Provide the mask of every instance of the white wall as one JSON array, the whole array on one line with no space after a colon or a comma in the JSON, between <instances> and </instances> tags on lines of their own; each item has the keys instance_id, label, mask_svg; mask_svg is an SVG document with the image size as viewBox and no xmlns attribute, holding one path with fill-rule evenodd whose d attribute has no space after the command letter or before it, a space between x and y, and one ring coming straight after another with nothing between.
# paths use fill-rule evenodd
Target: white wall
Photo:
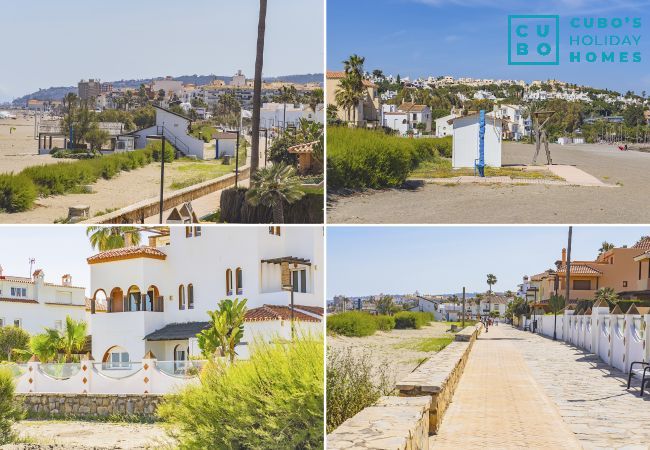
<instances>
[{"instance_id":1,"label":"white wall","mask_svg":"<svg viewBox=\"0 0 650 450\"><path fill-rule=\"evenodd\" d=\"M475 164L475 160L479 159L479 120L478 115L454 119L453 125L453 148L452 163L454 168L473 168ZM502 152L501 143L501 121L497 119L495 124L494 118L487 116L486 120L484 142L484 154L486 166L495 167L501 167L501 156Z\"/></svg>"}]
</instances>

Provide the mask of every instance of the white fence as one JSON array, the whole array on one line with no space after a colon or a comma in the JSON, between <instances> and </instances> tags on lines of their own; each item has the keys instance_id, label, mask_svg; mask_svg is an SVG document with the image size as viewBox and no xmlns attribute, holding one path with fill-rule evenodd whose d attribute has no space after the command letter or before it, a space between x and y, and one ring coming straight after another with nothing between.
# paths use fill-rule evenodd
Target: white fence
<instances>
[{"instance_id":1,"label":"white fence","mask_svg":"<svg viewBox=\"0 0 650 450\"><path fill-rule=\"evenodd\" d=\"M639 315L629 314L615 315L596 311L608 308L594 308L592 315L576 315L570 314L557 316L557 339L562 340L596 355L604 362L628 374L632 361L650 361L650 315ZM554 315L549 315L537 316L537 332L553 338L554 326Z\"/></svg>"},{"instance_id":2,"label":"white fence","mask_svg":"<svg viewBox=\"0 0 650 450\"><path fill-rule=\"evenodd\" d=\"M95 394L163 394L173 392L191 383L198 382L198 374L205 361L158 361L154 359L144 359L138 363L133 362L123 363L118 366L86 360L79 363L59 364L47 364L36 362L11 366L15 376L16 393L62 393Z\"/></svg>"}]
</instances>

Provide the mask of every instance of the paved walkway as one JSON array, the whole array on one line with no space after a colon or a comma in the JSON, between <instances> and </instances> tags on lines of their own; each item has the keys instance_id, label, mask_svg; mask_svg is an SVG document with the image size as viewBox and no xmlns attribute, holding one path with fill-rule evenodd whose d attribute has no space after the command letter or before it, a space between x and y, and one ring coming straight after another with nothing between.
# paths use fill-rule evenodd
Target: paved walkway
<instances>
[{"instance_id":1,"label":"paved walkway","mask_svg":"<svg viewBox=\"0 0 650 450\"><path fill-rule=\"evenodd\" d=\"M431 437L431 448L467 449L474 448L505 449L576 449L581 447L579 442L562 419L556 406L544 393L536 382L520 351L516 337L505 331L506 325L490 327L488 334L484 332L475 343L451 404L445 415L438 435Z\"/></svg>"},{"instance_id":2,"label":"paved walkway","mask_svg":"<svg viewBox=\"0 0 650 450\"><path fill-rule=\"evenodd\" d=\"M638 382L634 383L631 391L626 390L627 376L620 371L604 363L596 356L562 342L504 326L504 335L512 339L520 339L518 349L525 359L534 379L557 406L564 420L586 449L650 449L650 395L646 394L643 398L638 396Z\"/></svg>"}]
</instances>

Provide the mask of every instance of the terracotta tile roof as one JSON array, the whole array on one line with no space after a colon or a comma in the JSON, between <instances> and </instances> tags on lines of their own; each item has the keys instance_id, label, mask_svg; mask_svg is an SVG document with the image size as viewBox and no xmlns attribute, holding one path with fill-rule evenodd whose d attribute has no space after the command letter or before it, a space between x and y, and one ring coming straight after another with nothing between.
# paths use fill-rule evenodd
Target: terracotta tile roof
<instances>
[{"instance_id":1,"label":"terracotta tile roof","mask_svg":"<svg viewBox=\"0 0 650 450\"><path fill-rule=\"evenodd\" d=\"M100 263L135 258L148 258L165 260L167 255L161 251L153 247L143 246L131 246L133 247L128 247L111 250L99 253L88 258L87 259L88 264Z\"/></svg>"},{"instance_id":2,"label":"terracotta tile roof","mask_svg":"<svg viewBox=\"0 0 650 450\"><path fill-rule=\"evenodd\" d=\"M287 149L288 153L301 154L306 154L313 153L314 145L318 143L318 141L312 141L314 142L305 143L292 146Z\"/></svg>"},{"instance_id":3,"label":"terracotta tile roof","mask_svg":"<svg viewBox=\"0 0 650 450\"><path fill-rule=\"evenodd\" d=\"M322 307L311 306L299 305L294 304L294 308L298 310L306 311L311 313L314 314L322 316L324 315L324 308Z\"/></svg>"},{"instance_id":4,"label":"terracotta tile roof","mask_svg":"<svg viewBox=\"0 0 650 450\"><path fill-rule=\"evenodd\" d=\"M544 278L550 275L549 271L545 271L545 272L538 274L533 275L530 277L530 281L540 281Z\"/></svg>"},{"instance_id":5,"label":"terracotta tile roof","mask_svg":"<svg viewBox=\"0 0 650 450\"><path fill-rule=\"evenodd\" d=\"M16 283L33 284L33 281L29 278L24 277L4 276L0 276L0 280L4 280Z\"/></svg>"},{"instance_id":6,"label":"terracotta tile roof","mask_svg":"<svg viewBox=\"0 0 650 450\"><path fill-rule=\"evenodd\" d=\"M107 306L105 302L102 302L96 301L95 307L95 311L98 312L107 312ZM86 297L85 302L85 306L86 310L90 311L91 309L91 303L92 299Z\"/></svg>"},{"instance_id":7,"label":"terracotta tile roof","mask_svg":"<svg viewBox=\"0 0 650 450\"><path fill-rule=\"evenodd\" d=\"M630 248L637 249L646 250L650 250L650 237L646 236L644 237L643 237Z\"/></svg>"},{"instance_id":8,"label":"terracotta tile roof","mask_svg":"<svg viewBox=\"0 0 650 450\"><path fill-rule=\"evenodd\" d=\"M262 307L254 308L247 311L245 318L246 321L261 321L284 320L289 320L291 317L291 308L287 306L273 305L263 305ZM308 315L298 310L294 307L294 319L299 321L312 322L320 322L320 319Z\"/></svg>"},{"instance_id":9,"label":"terracotta tile roof","mask_svg":"<svg viewBox=\"0 0 650 450\"><path fill-rule=\"evenodd\" d=\"M571 274L580 275L601 275L602 272L587 265L583 263L571 263ZM557 271L560 276L566 276L566 265L559 266Z\"/></svg>"},{"instance_id":10,"label":"terracotta tile roof","mask_svg":"<svg viewBox=\"0 0 650 450\"><path fill-rule=\"evenodd\" d=\"M344 71L327 71L326 74L326 78L329 79L340 79L345 78L346 74ZM376 85L370 81L366 79L363 79L363 85L367 87L376 87Z\"/></svg>"},{"instance_id":11,"label":"terracotta tile roof","mask_svg":"<svg viewBox=\"0 0 650 450\"><path fill-rule=\"evenodd\" d=\"M36 304L39 302L33 299L26 299L10 298L0 297L0 302L21 303L32 304Z\"/></svg>"},{"instance_id":12,"label":"terracotta tile roof","mask_svg":"<svg viewBox=\"0 0 650 450\"><path fill-rule=\"evenodd\" d=\"M398 110L404 111L407 112L422 112L428 106L421 104L417 104L410 102L405 102L398 106Z\"/></svg>"}]
</instances>

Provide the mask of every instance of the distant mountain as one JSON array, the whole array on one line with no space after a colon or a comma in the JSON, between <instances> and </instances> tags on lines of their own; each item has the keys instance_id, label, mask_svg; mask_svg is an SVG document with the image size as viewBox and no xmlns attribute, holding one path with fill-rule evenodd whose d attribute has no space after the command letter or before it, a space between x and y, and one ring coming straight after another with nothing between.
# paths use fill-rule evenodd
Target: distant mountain
<instances>
[{"instance_id":1,"label":"distant mountain","mask_svg":"<svg viewBox=\"0 0 650 450\"><path fill-rule=\"evenodd\" d=\"M24 106L29 99L46 100L60 100L68 94L72 92L77 94L78 90L76 86L52 87L28 94L13 100L13 105L18 106ZM322 73L317 73L313 74L305 74L289 75L273 77L265 77L263 81L270 82L284 81L284 82L301 84L308 83L323 83L324 77ZM191 84L202 85L209 84L216 79L226 81L232 80L232 76L202 75L195 74L178 76L172 79L181 81L185 84ZM164 77L159 77L155 78L108 81L116 88L136 88L143 84L151 83L152 81L164 79Z\"/></svg>"}]
</instances>

